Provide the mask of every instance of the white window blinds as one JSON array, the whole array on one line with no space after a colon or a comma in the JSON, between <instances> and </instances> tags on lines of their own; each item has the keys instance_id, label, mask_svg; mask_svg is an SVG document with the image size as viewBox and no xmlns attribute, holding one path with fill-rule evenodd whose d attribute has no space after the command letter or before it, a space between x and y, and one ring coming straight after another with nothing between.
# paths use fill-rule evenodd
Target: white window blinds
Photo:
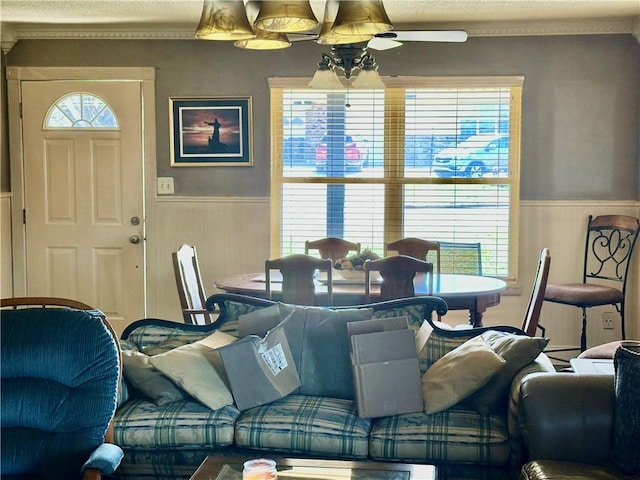
<instances>
[{"instance_id":1,"label":"white window blinds","mask_svg":"<svg viewBox=\"0 0 640 480\"><path fill-rule=\"evenodd\" d=\"M481 77L421 78L386 78L387 88L383 90L314 90L306 88L300 79L271 79L272 145L272 255L281 255L304 252L304 241L333 236L358 242L382 255L385 243L404 237L417 237L437 241L481 244L483 274L515 280L518 224L520 116L522 77Z\"/></svg>"}]
</instances>

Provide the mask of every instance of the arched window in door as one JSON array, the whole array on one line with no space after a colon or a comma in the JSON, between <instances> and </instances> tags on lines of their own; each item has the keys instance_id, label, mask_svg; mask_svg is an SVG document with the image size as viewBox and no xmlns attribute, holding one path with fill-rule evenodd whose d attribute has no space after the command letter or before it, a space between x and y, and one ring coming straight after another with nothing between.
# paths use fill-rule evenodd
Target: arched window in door
<instances>
[{"instance_id":1,"label":"arched window in door","mask_svg":"<svg viewBox=\"0 0 640 480\"><path fill-rule=\"evenodd\" d=\"M117 129L119 125L115 114L109 105L101 98L92 94L86 93L79 92L66 95L57 100L49 109L45 118L44 129L84 128L105 129Z\"/></svg>"}]
</instances>

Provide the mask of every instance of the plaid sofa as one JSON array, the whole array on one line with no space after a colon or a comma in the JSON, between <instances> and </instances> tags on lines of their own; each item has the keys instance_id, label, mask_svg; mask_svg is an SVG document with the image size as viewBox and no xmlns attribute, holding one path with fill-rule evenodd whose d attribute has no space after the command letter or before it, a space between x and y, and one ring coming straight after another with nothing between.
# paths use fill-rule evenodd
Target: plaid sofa
<instances>
[{"instance_id":1,"label":"plaid sofa","mask_svg":"<svg viewBox=\"0 0 640 480\"><path fill-rule=\"evenodd\" d=\"M241 412L232 405L213 411L191 398L160 406L130 390L122 398L114 420L115 441L126 453L119 472L123 478L146 478L165 479L188 478L207 455L287 456L428 463L439 465L439 478L508 478L507 465L518 462L520 444L515 427L518 413L513 400L508 413L485 415L457 406L436 414L415 413L379 418L359 418L354 400L293 393L279 400ZM273 301L232 294L215 294L208 299L207 308L220 310L219 318L212 324L201 327L157 319L138 320L126 328L121 339L123 349L143 349L170 341L173 345L190 343L208 336L216 329L238 337L238 318L242 315L274 305ZM433 315L446 313L446 304L437 297L415 297L370 304L361 307L372 309L374 318L406 316L410 325L416 329ZM419 356L421 373L425 371L438 359L470 338L485 332L488 328L468 330L443 330L434 325L434 331ZM512 384L511 398L518 399L520 379L529 372L554 371L550 361L543 354L517 375ZM505 332L523 334L512 327L498 327ZM329 307L338 310L348 307Z\"/></svg>"}]
</instances>

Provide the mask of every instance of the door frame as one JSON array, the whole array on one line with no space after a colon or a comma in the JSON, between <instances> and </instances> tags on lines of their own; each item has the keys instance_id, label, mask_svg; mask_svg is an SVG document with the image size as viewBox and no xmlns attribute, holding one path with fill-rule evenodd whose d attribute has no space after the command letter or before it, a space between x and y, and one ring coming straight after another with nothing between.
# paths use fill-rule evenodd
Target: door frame
<instances>
[{"instance_id":1,"label":"door frame","mask_svg":"<svg viewBox=\"0 0 640 480\"><path fill-rule=\"evenodd\" d=\"M142 107L143 135L142 141L143 183L143 227L145 247L144 251L143 300L144 315L147 316L148 304L155 305L157 299L149 297L157 290L150 285L150 279L156 278L154 262L150 262L149 258L155 258L156 243L149 238L149 233L154 231L155 222L156 142L155 93L155 67L6 67L10 165L12 204L11 222L12 228L13 296L25 296L27 291L26 248L26 226L23 221L23 212L25 208L24 159L21 113L22 100L21 81L69 81L80 80L131 81L140 81Z\"/></svg>"}]
</instances>

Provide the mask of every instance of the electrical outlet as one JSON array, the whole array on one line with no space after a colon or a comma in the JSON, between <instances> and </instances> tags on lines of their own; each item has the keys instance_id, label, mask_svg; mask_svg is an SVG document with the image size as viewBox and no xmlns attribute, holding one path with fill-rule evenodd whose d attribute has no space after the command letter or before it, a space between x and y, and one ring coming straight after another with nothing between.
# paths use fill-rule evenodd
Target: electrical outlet
<instances>
[{"instance_id":1,"label":"electrical outlet","mask_svg":"<svg viewBox=\"0 0 640 480\"><path fill-rule=\"evenodd\" d=\"M603 329L613 329L614 327L614 316L613 312L604 312L602 315Z\"/></svg>"},{"instance_id":2,"label":"electrical outlet","mask_svg":"<svg viewBox=\"0 0 640 480\"><path fill-rule=\"evenodd\" d=\"M157 195L170 195L174 194L174 177L157 177Z\"/></svg>"}]
</instances>

